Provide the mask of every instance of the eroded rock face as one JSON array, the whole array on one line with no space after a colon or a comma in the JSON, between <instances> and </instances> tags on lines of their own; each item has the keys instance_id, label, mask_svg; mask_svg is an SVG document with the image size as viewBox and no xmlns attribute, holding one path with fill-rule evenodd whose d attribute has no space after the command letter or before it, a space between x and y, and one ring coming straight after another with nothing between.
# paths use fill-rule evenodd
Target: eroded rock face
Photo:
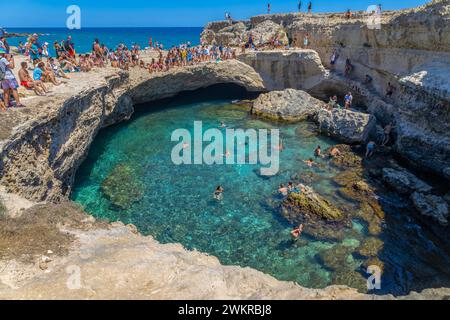
<instances>
[{"instance_id":1,"label":"eroded rock face","mask_svg":"<svg viewBox=\"0 0 450 320\"><path fill-rule=\"evenodd\" d=\"M273 91L268 93L262 94L255 100L252 111L254 114L263 116L271 119L287 121L299 121L311 118L317 114L323 103L321 101L314 98L304 91L291 89L287 89L283 91Z\"/></svg>"},{"instance_id":2,"label":"eroded rock face","mask_svg":"<svg viewBox=\"0 0 450 320\"><path fill-rule=\"evenodd\" d=\"M40 201L59 201L69 198L76 171L84 159L93 140L101 128L111 125L130 118L134 111L133 105L174 96L181 92L198 89L221 83L233 83L245 88L249 91L261 91L265 90L262 78L249 66L237 61L225 61L218 63L209 63L190 67L173 69L168 72L151 75L141 70L132 70L128 73L118 71L114 69L101 69L96 75L80 74L78 86L63 88L61 92L40 103L44 104L45 111L27 118L11 132L5 133L5 140L0 143L0 183L6 187L6 191L21 195L29 200ZM30 109L43 109L42 105L27 104Z\"/></svg>"},{"instance_id":3,"label":"eroded rock face","mask_svg":"<svg viewBox=\"0 0 450 320\"><path fill-rule=\"evenodd\" d=\"M438 222L442 225L448 225L448 218L449 210L448 205L444 199L435 195L425 194L418 192L414 192L411 196L411 200L418 211L423 215L431 218Z\"/></svg>"},{"instance_id":4,"label":"eroded rock face","mask_svg":"<svg viewBox=\"0 0 450 320\"><path fill-rule=\"evenodd\" d=\"M192 66L172 69L167 72L150 77L145 75L133 78L131 82L132 87L128 94L133 98L133 102L137 104L164 98L172 97L183 91L191 91L211 86L217 84L235 84L240 86L251 92L258 92L265 91L265 87L263 81L258 73L251 67L239 61L233 60L228 60L221 62L215 62Z\"/></svg>"},{"instance_id":5,"label":"eroded rock face","mask_svg":"<svg viewBox=\"0 0 450 320\"><path fill-rule=\"evenodd\" d=\"M303 47L303 40L306 34L310 35L311 44L325 66L340 73L344 73L346 57L350 59L355 68L352 73L352 80L343 79L342 84L336 87L345 91L333 90L330 95L354 89L344 88L348 84L354 88L354 81L365 97L361 97L368 111L376 116L383 126L396 119L395 150L414 165L450 179L450 175L444 173L450 166L450 89L448 79L448 71L450 64L450 3L446 0L435 0L421 7L399 11L384 11L381 18L381 30L373 30L367 27L367 16L362 12L355 12L351 19L345 19L343 13L333 14L278 14L253 17L247 27L249 32L256 26L267 21L283 26L294 47ZM283 73L282 69L276 63L272 67L261 60L254 64L255 69L260 70L269 90L280 90L285 88L310 89L306 87L297 87L294 80L286 80L295 66L285 69L284 77L275 78L267 76L269 70L278 70L274 74ZM397 89L392 99L385 99L387 85L390 81ZM339 52L339 57L332 67L330 63L331 54L336 48ZM361 85L367 73L374 79L369 87ZM328 100L329 93L319 89L319 94L328 93L319 99ZM206 29L215 29L215 24L211 23ZM353 91L356 99L357 93Z\"/></svg>"},{"instance_id":6,"label":"eroded rock face","mask_svg":"<svg viewBox=\"0 0 450 320\"><path fill-rule=\"evenodd\" d=\"M401 194L410 194L416 191L423 193L428 193L433 189L428 184L418 178L413 174L405 170L397 170L389 168L384 168L382 171L382 175L384 182Z\"/></svg>"},{"instance_id":7,"label":"eroded rock face","mask_svg":"<svg viewBox=\"0 0 450 320\"><path fill-rule=\"evenodd\" d=\"M395 299L390 295L367 295L345 286L334 286L323 289L307 289L291 282L279 281L272 277L250 268L221 265L217 258L194 251L188 251L178 244L160 244L152 238L136 234L134 226L115 223L108 225L85 215L76 208L68 208L64 204L54 205L49 204L30 209L15 227L16 231L31 240L23 248L25 253L41 253L51 248L53 252L44 272L37 265L14 262L10 259L0 261L3 268L0 277L0 299L7 299L145 299L149 300L156 299L278 299ZM422 294L414 293L400 299L443 299L450 294L450 289L427 289ZM67 290L67 267L77 266L83 271L79 290ZM349 274L341 273L335 282L346 283L353 287L358 287L356 279L357 274L354 272ZM54 241L54 234L59 234L67 239L63 246L57 247ZM42 222L43 226L54 231L43 233L38 231ZM0 223L0 233L9 228ZM342 249L342 256L348 257L349 251ZM329 261L330 268L335 265L334 261ZM11 252L12 256L17 257L17 252ZM342 277L348 277L349 281L343 281ZM45 247L46 242L54 247ZM59 230L64 224L65 230Z\"/></svg>"},{"instance_id":8,"label":"eroded rock face","mask_svg":"<svg viewBox=\"0 0 450 320\"><path fill-rule=\"evenodd\" d=\"M289 44L289 40L285 31L282 26L270 20L266 20L254 26L251 30L247 31L243 34L243 39L244 41L248 40L249 36L252 35L254 40L255 44L264 44L269 43L277 38L280 42L280 43L285 45ZM220 36L219 34L215 37Z\"/></svg>"},{"instance_id":9,"label":"eroded rock face","mask_svg":"<svg viewBox=\"0 0 450 320\"><path fill-rule=\"evenodd\" d=\"M315 119L318 123L321 131L345 143L352 144L358 144L366 142L376 126L376 119L371 115L349 110L337 109L330 110L320 109Z\"/></svg>"},{"instance_id":10,"label":"eroded rock face","mask_svg":"<svg viewBox=\"0 0 450 320\"><path fill-rule=\"evenodd\" d=\"M250 52L239 55L238 59L253 68L262 78L266 89L270 91L277 90L283 90L289 88L307 90L315 86L327 77L327 73L321 62L319 55L314 50L306 50L297 49L286 51L262 51Z\"/></svg>"}]
</instances>

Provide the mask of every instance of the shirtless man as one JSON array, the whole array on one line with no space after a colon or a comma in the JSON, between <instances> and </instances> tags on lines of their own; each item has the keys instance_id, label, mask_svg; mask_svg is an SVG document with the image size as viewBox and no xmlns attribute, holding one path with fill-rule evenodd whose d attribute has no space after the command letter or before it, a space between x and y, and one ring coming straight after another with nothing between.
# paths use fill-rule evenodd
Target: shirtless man
<instances>
[{"instance_id":1,"label":"shirtless man","mask_svg":"<svg viewBox=\"0 0 450 320\"><path fill-rule=\"evenodd\" d=\"M312 167L314 165L314 161L311 157L311 159L309 159L305 161L304 162L310 167Z\"/></svg>"},{"instance_id":2,"label":"shirtless man","mask_svg":"<svg viewBox=\"0 0 450 320\"><path fill-rule=\"evenodd\" d=\"M283 196L287 196L288 194L288 188L283 184L280 185L278 190L281 195Z\"/></svg>"},{"instance_id":3,"label":"shirtless man","mask_svg":"<svg viewBox=\"0 0 450 320\"><path fill-rule=\"evenodd\" d=\"M387 86L386 93L386 97L392 98L392 96L396 90L396 89L389 81Z\"/></svg>"},{"instance_id":4,"label":"shirtless man","mask_svg":"<svg viewBox=\"0 0 450 320\"><path fill-rule=\"evenodd\" d=\"M301 223L298 227L294 227L290 234L294 242L299 239L303 231L304 227L303 223L302 225Z\"/></svg>"},{"instance_id":5,"label":"shirtless man","mask_svg":"<svg viewBox=\"0 0 450 320\"><path fill-rule=\"evenodd\" d=\"M396 127L392 124L394 123L389 123L384 129L384 137L383 141L382 146L384 146L389 142L390 138L391 131Z\"/></svg>"},{"instance_id":6,"label":"shirtless man","mask_svg":"<svg viewBox=\"0 0 450 320\"><path fill-rule=\"evenodd\" d=\"M103 49L101 47L98 39L95 39L93 50L94 51L98 66L101 67L105 67L103 59L104 53Z\"/></svg>"},{"instance_id":7,"label":"shirtless man","mask_svg":"<svg viewBox=\"0 0 450 320\"><path fill-rule=\"evenodd\" d=\"M341 153L337 147L335 146L333 146L330 151L330 153L329 151L330 157L335 157L341 154Z\"/></svg>"},{"instance_id":8,"label":"shirtless man","mask_svg":"<svg viewBox=\"0 0 450 320\"><path fill-rule=\"evenodd\" d=\"M38 80L33 80L29 73L27 69L28 68L27 61L26 63L25 61L21 63L21 68L18 73L21 86L22 86L28 89L33 89L36 95L40 96L44 96L47 92L47 90L45 86L42 81Z\"/></svg>"}]
</instances>

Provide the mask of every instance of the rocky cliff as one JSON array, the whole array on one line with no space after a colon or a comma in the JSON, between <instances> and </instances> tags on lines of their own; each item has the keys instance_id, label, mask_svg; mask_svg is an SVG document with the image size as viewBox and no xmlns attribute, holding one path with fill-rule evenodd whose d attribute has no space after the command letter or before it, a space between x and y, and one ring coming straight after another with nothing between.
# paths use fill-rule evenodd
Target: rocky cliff
<instances>
[{"instance_id":1,"label":"rocky cliff","mask_svg":"<svg viewBox=\"0 0 450 320\"><path fill-rule=\"evenodd\" d=\"M74 204L64 203L38 205L23 211L21 216L10 220L0 217L0 249L4 249L0 256L0 299L190 299L303 299L328 300L349 299L366 300L395 299L392 295L370 295L358 293L356 289L352 289L344 286L334 286L323 289L308 289L291 282L279 281L268 275L250 268L221 265L217 258L195 251L188 251L178 244L160 244L152 238L139 235L135 227L131 225L126 226L121 223L105 224L85 215ZM444 299L450 295L450 289L427 289L420 293L413 293L400 299ZM26 254L27 260L20 254Z\"/></svg>"},{"instance_id":2,"label":"rocky cliff","mask_svg":"<svg viewBox=\"0 0 450 320\"><path fill-rule=\"evenodd\" d=\"M151 75L140 70L133 70L129 73L118 72L107 68L96 73L78 75L85 78L64 88L55 88L55 93L48 97L34 97L26 101L28 108L14 111L0 121L5 123L2 129L2 139L0 153L0 181L7 191L34 201L58 201L67 198L70 194L75 174L86 155L93 140L101 128L130 118L134 111L133 105L173 96L183 91L195 90L219 83L231 83L239 85L250 91L261 91L265 89L262 79L251 67L238 61L227 61L219 63L213 63L175 69L165 73Z\"/></svg>"},{"instance_id":3,"label":"rocky cliff","mask_svg":"<svg viewBox=\"0 0 450 320\"><path fill-rule=\"evenodd\" d=\"M261 24L271 21L272 25L270 30L274 30L273 23L277 24L287 33L291 46L302 47L305 34L309 34L310 46L320 57L324 66L332 70L331 81L325 80L320 89L313 93L332 93L333 89L342 90L353 88L352 81L365 92L365 107L376 116L382 125L394 119L397 123L396 134L397 138L395 147L399 154L421 169L450 177L450 137L449 133L450 101L449 97L450 85L448 79L450 71L450 2L446 0L435 0L424 6L407 10L382 12L379 29L368 26L368 15L364 12L357 12L349 19L345 18L344 13L324 14L282 14L257 16L241 24L246 27L238 37L246 42L245 35L256 29L260 34ZM202 36L205 42L221 44L222 23L209 23ZM295 84L295 77L288 81L277 81L274 75L273 80L277 85L276 89L291 88L298 88ZM337 79L343 73L347 57L354 67L350 79ZM391 99L385 100L386 89L389 82L397 89ZM330 57L335 49L339 54L335 65L331 66ZM366 74L370 75L373 80L368 86L362 84ZM336 90L334 94L344 93Z\"/></svg>"}]
</instances>

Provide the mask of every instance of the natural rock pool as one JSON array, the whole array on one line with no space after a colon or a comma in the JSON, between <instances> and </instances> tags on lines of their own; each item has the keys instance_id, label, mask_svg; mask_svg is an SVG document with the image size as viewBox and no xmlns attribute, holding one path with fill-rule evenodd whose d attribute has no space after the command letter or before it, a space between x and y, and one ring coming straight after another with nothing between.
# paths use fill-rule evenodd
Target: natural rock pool
<instances>
[{"instance_id":1,"label":"natural rock pool","mask_svg":"<svg viewBox=\"0 0 450 320\"><path fill-rule=\"evenodd\" d=\"M131 121L102 130L94 142L87 159L78 172L72 198L94 216L136 225L141 233L152 236L163 243L180 243L189 249L195 249L218 257L223 264L248 266L272 275L278 279L295 281L303 286L320 288L333 284L344 284L366 291L366 266L374 264L379 265L383 271L381 290L375 292L401 294L427 287L450 285L448 242L425 228L421 227L403 199L387 191L375 181L365 176L361 169L346 170L324 159L318 159L318 165L310 168L303 161L313 156L314 149L319 145L325 150L336 142L317 134L315 126L306 122L295 124L280 124L262 121L249 116L248 109L225 100L200 101L192 94L144 106L133 117ZM221 120L232 128L279 128L286 150L280 154L280 173L272 178L261 176L257 165L180 165L174 165L171 160L172 149L177 143L171 141L172 131L179 128L192 129L194 120L203 121L203 128L219 128ZM302 239L293 244L290 238L291 225L281 214L280 205L282 201L277 191L280 182L286 184L291 180L300 181L314 188L316 192L348 214L350 224L344 228L336 227L336 236L324 236L323 232L306 229ZM366 202L345 187L361 178L372 188L376 196L368 196ZM214 200L212 195L217 185L222 185L225 190L223 202Z\"/></svg>"}]
</instances>

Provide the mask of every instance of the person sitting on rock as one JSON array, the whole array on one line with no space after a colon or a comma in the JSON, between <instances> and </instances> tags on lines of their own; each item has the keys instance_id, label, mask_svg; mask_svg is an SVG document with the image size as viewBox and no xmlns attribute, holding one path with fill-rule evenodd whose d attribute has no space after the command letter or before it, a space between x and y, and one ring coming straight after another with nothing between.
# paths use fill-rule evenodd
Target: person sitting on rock
<instances>
[{"instance_id":1,"label":"person sitting on rock","mask_svg":"<svg viewBox=\"0 0 450 320\"><path fill-rule=\"evenodd\" d=\"M38 80L34 81L30 75L27 69L28 65L26 61L21 62L21 68L18 73L19 78L20 82L20 85L28 89L32 89L35 93L36 95L40 96L44 96L47 92L47 90L45 86L42 81Z\"/></svg>"},{"instance_id":2,"label":"person sitting on rock","mask_svg":"<svg viewBox=\"0 0 450 320\"><path fill-rule=\"evenodd\" d=\"M335 146L334 146L330 149L329 153L330 157L333 157L331 158L341 155L341 153L339 149Z\"/></svg>"},{"instance_id":3,"label":"person sitting on rock","mask_svg":"<svg viewBox=\"0 0 450 320\"><path fill-rule=\"evenodd\" d=\"M338 100L337 96L332 96L334 97L330 97L329 102L328 104L330 109L335 109L333 108L339 107L340 109L340 106L338 104Z\"/></svg>"}]
</instances>

